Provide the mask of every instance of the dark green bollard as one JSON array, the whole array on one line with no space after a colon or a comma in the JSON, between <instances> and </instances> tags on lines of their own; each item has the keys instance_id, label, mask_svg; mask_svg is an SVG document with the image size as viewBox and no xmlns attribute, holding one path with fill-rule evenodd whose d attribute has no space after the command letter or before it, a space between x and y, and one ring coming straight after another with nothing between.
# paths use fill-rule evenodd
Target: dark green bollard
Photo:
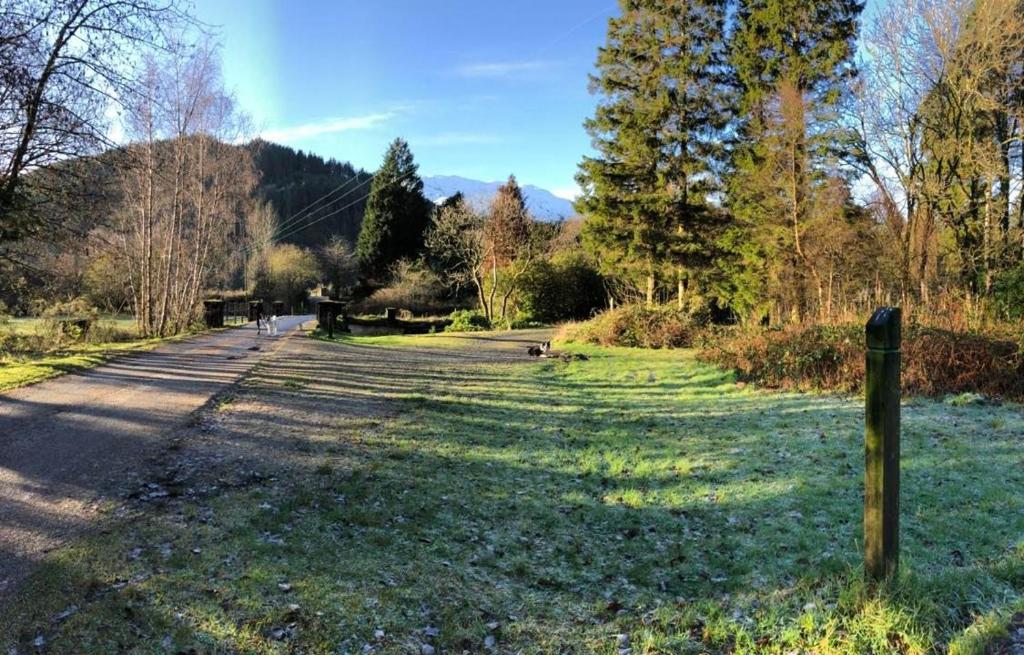
<instances>
[{"instance_id":1,"label":"dark green bollard","mask_svg":"<svg viewBox=\"0 0 1024 655\"><path fill-rule=\"evenodd\" d=\"M225 304L223 300L204 300L204 322L207 328L224 328Z\"/></svg>"},{"instance_id":2,"label":"dark green bollard","mask_svg":"<svg viewBox=\"0 0 1024 655\"><path fill-rule=\"evenodd\" d=\"M864 547L865 573L871 581L880 581L897 571L899 554L899 489L900 485L901 311L893 306L877 309L866 326L866 391Z\"/></svg>"}]
</instances>

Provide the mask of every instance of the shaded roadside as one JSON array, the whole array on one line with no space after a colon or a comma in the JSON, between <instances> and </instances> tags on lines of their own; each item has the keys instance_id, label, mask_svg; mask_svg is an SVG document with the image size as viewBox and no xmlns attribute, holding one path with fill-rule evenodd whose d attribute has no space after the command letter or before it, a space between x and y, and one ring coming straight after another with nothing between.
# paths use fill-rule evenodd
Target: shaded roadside
<instances>
[{"instance_id":1,"label":"shaded roadside","mask_svg":"<svg viewBox=\"0 0 1024 655\"><path fill-rule=\"evenodd\" d=\"M145 459L159 450L172 430L187 423L193 412L250 371L266 354L285 344L303 317L289 317L282 322L282 338L257 337L255 328L250 326L171 343L154 350L124 357L90 370L0 394L0 554L0 602L14 590L37 561L90 523L97 509L116 487L137 471Z\"/></svg>"}]
</instances>

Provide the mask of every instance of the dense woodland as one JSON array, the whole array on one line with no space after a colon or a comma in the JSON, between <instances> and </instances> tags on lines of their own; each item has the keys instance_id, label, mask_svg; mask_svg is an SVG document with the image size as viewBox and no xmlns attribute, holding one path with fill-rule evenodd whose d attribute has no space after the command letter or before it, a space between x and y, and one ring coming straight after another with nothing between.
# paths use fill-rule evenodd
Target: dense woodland
<instances>
[{"instance_id":1,"label":"dense woodland","mask_svg":"<svg viewBox=\"0 0 1024 655\"><path fill-rule=\"evenodd\" d=\"M624 294L651 302L675 297L682 306L695 296L710 297L731 307L742 320L781 322L832 318L883 303L928 307L951 296L966 303L981 297L1019 298L1024 228L1022 133L1024 38L1022 5L1012 0L890 0L862 27L860 2L844 0L704 1L686 3L623 1L621 17L612 21L591 82L601 101L588 127L599 155L585 159L580 172L587 239L605 271L624 286Z\"/></svg>"},{"instance_id":2,"label":"dense woodland","mask_svg":"<svg viewBox=\"0 0 1024 655\"><path fill-rule=\"evenodd\" d=\"M514 175L483 212L454 197L436 207L424 198L414 155L400 138L389 147L376 174L258 139L245 143L248 125L221 78L218 48L179 6L142 2L10 0L0 24L5 75L0 210L0 293L9 311L22 314L77 297L108 311L132 311L145 335L186 330L202 297L229 292L301 302L307 289L320 285L365 312L393 305L421 314L473 308L485 324L519 325L588 317L603 307L634 303L671 306L694 320L768 325L841 321L881 304L900 304L916 315L1011 318L1022 313L1024 236L1024 10L1017 0L888 0L866 23L856 0L621 0L590 81L598 106L586 125L595 150L579 164L580 220L549 226L530 217ZM121 107L125 143L109 142L111 97ZM69 36L95 44L84 60L69 43Z\"/></svg>"}]
</instances>

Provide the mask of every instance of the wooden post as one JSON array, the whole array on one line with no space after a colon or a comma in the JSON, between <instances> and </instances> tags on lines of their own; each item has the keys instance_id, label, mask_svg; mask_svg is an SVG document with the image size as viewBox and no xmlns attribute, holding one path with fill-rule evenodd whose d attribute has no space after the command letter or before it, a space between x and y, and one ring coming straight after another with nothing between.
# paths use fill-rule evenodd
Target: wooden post
<instances>
[{"instance_id":1,"label":"wooden post","mask_svg":"<svg viewBox=\"0 0 1024 655\"><path fill-rule=\"evenodd\" d=\"M879 581L895 573L898 567L899 545L900 431L901 310L895 307L884 307L876 310L866 326L865 439L865 492L864 525L865 573L870 580Z\"/></svg>"},{"instance_id":2,"label":"wooden post","mask_svg":"<svg viewBox=\"0 0 1024 655\"><path fill-rule=\"evenodd\" d=\"M204 321L207 328L224 328L224 310L225 304L223 300L204 300Z\"/></svg>"}]
</instances>

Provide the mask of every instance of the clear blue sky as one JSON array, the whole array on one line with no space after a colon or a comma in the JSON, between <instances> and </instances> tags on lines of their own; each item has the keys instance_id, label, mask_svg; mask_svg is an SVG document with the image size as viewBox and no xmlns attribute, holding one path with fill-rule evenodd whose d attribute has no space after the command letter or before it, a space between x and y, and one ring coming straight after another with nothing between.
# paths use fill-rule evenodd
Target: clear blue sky
<instances>
[{"instance_id":1,"label":"clear blue sky","mask_svg":"<svg viewBox=\"0 0 1024 655\"><path fill-rule=\"evenodd\" d=\"M581 122L592 113L596 100L586 89L598 46L603 42L608 18L618 13L616 0L359 0L196 0L198 18L216 27L222 42L225 80L254 122L255 131L269 139L376 170L387 144L398 135L409 140L424 175L450 174L490 181L515 173L522 183L535 184L567 197L574 192L576 165L591 146ZM869 0L868 15L884 0Z\"/></svg>"},{"instance_id":2,"label":"clear blue sky","mask_svg":"<svg viewBox=\"0 0 1024 655\"><path fill-rule=\"evenodd\" d=\"M512 4L480 0L196 0L198 18L217 27L223 47L224 78L254 122L255 131L269 139L376 170L388 143L399 135L409 140L423 175L452 174L490 181L516 174L522 183L535 184L563 194L573 190L577 162L591 148L581 122L593 112L595 98L587 92L588 76L605 33L607 18L617 13L615 0L520 0Z\"/></svg>"}]
</instances>

